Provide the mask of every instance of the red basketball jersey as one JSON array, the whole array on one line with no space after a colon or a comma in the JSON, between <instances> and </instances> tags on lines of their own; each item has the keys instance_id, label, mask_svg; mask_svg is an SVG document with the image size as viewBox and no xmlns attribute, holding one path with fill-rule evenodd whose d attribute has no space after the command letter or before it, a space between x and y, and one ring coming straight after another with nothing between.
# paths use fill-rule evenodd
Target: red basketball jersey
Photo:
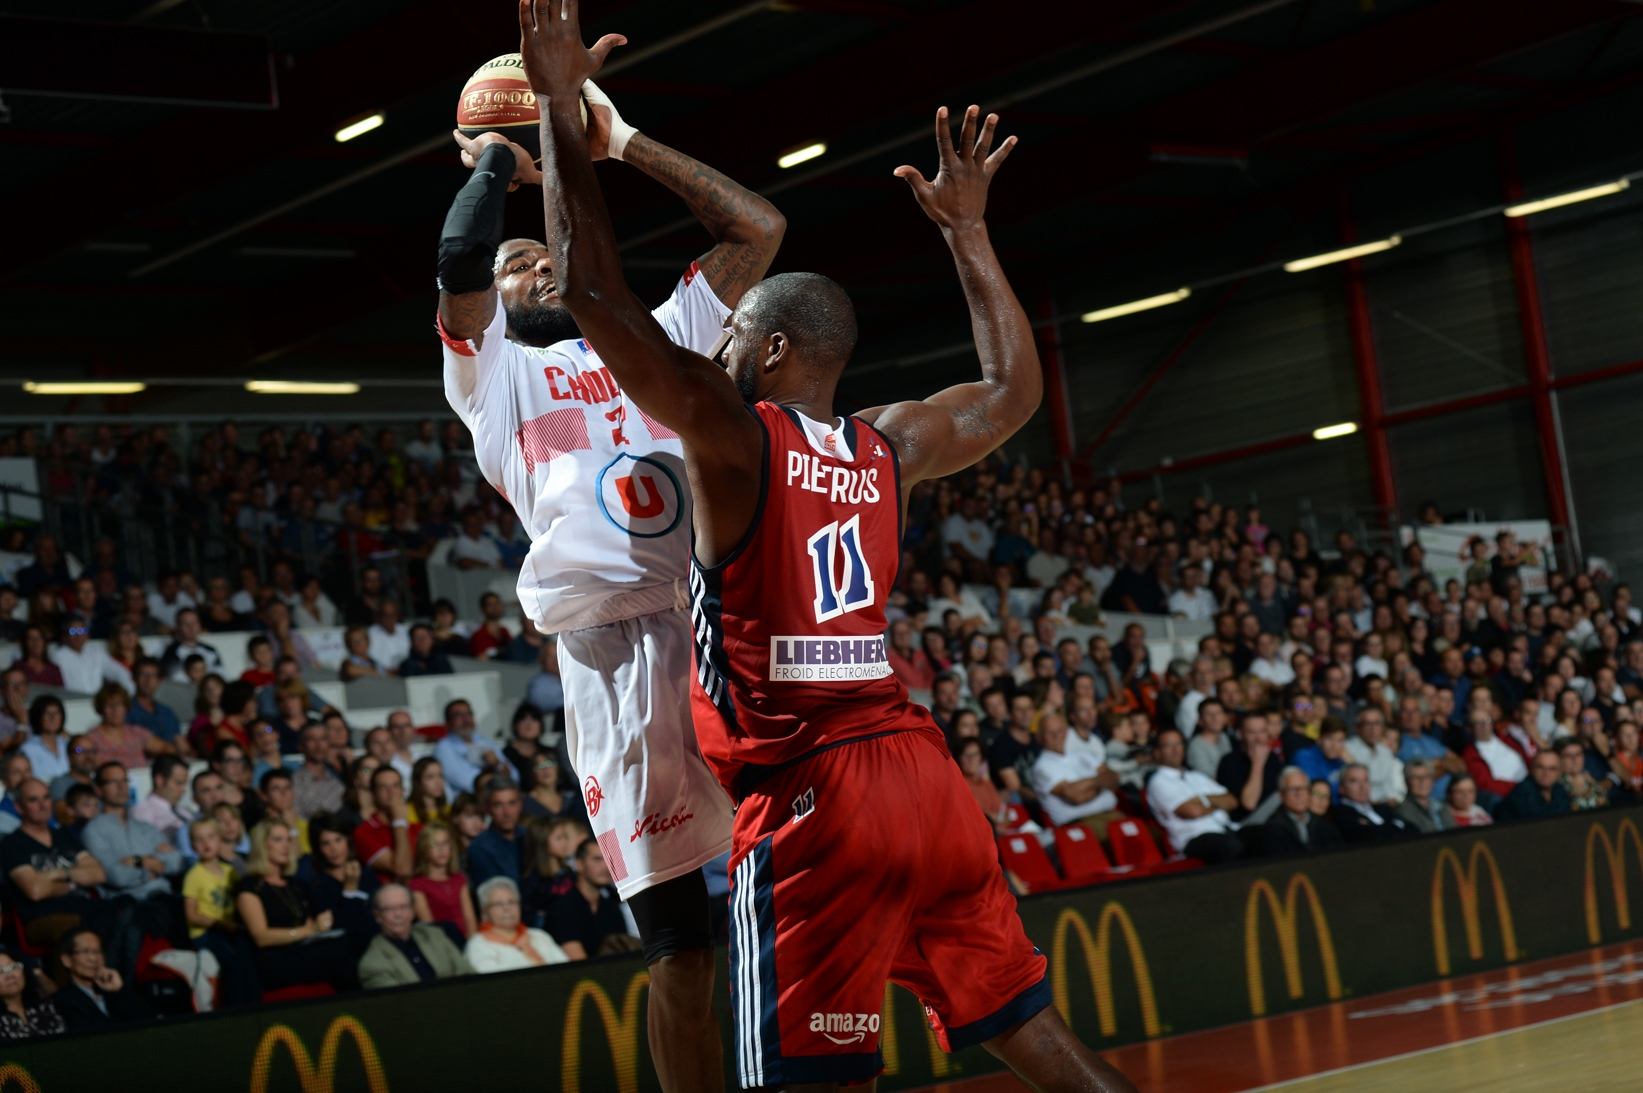
<instances>
[{"instance_id":1,"label":"red basketball jersey","mask_svg":"<svg viewBox=\"0 0 1643 1093\"><path fill-rule=\"evenodd\" d=\"M753 406L764 432L764 467L755 519L741 543L717 566L707 568L692 558L691 594L697 673L693 686L693 715L701 750L732 797L741 798L748 788L744 773L789 762L819 748L878 733L916 727L939 733L923 708L914 706L886 660L886 599L895 582L900 558L901 504L897 456L891 444L869 424L847 416L834 442L836 455L816 450L795 412L771 403Z\"/></svg>"}]
</instances>

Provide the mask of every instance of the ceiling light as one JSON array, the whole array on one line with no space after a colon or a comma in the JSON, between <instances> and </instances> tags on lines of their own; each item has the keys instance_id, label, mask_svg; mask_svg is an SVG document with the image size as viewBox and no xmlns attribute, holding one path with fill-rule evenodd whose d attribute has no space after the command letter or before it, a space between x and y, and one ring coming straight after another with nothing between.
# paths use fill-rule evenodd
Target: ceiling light
<instances>
[{"instance_id":1,"label":"ceiling light","mask_svg":"<svg viewBox=\"0 0 1643 1093\"><path fill-rule=\"evenodd\" d=\"M1190 288L1184 287L1174 291L1123 304L1084 313L1081 318L1084 323L1093 323L1169 305L1188 298L1191 294Z\"/></svg>"},{"instance_id":2,"label":"ceiling light","mask_svg":"<svg viewBox=\"0 0 1643 1093\"><path fill-rule=\"evenodd\" d=\"M41 395L133 394L145 391L147 384L136 381L40 382L24 382L23 387L27 393Z\"/></svg>"},{"instance_id":3,"label":"ceiling light","mask_svg":"<svg viewBox=\"0 0 1643 1093\"><path fill-rule=\"evenodd\" d=\"M381 113L375 113L357 121L352 122L337 130L334 135L334 139L340 143L349 141L383 125L386 117Z\"/></svg>"},{"instance_id":4,"label":"ceiling light","mask_svg":"<svg viewBox=\"0 0 1643 1093\"><path fill-rule=\"evenodd\" d=\"M1283 267L1286 272L1295 273L1364 256L1389 250L1401 244L1402 240L1400 236L1394 235L1385 239L1295 260L1285 263Z\"/></svg>"},{"instance_id":5,"label":"ceiling light","mask_svg":"<svg viewBox=\"0 0 1643 1093\"><path fill-rule=\"evenodd\" d=\"M360 384L352 382L325 382L262 380L253 380L245 382L245 389L250 392L264 394L350 395L360 392Z\"/></svg>"},{"instance_id":6,"label":"ceiling light","mask_svg":"<svg viewBox=\"0 0 1643 1093\"><path fill-rule=\"evenodd\" d=\"M777 159L778 167L786 169L819 157L825 154L827 150L826 143L817 142L797 148L782 155Z\"/></svg>"},{"instance_id":7,"label":"ceiling light","mask_svg":"<svg viewBox=\"0 0 1643 1093\"><path fill-rule=\"evenodd\" d=\"M1621 179L1615 182L1596 186L1534 201L1514 205L1504 209L1504 215L1510 218L1522 217L1542 211L1614 194L1628 189L1630 184L1629 179Z\"/></svg>"},{"instance_id":8,"label":"ceiling light","mask_svg":"<svg viewBox=\"0 0 1643 1093\"><path fill-rule=\"evenodd\" d=\"M1325 440L1350 435L1356 432L1358 427L1354 421L1319 428L1314 430L1312 436L1317 440Z\"/></svg>"}]
</instances>

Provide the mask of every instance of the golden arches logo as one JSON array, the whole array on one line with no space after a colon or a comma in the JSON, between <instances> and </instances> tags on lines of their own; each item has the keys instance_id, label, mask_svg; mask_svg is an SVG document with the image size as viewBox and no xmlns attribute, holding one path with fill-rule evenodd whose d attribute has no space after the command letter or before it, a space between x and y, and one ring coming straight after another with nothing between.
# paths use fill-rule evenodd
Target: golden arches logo
<instances>
[{"instance_id":1,"label":"golden arches logo","mask_svg":"<svg viewBox=\"0 0 1643 1093\"><path fill-rule=\"evenodd\" d=\"M1438 854L1432 879L1431 906L1435 961L1438 974L1445 977L1452 971L1444 909L1443 882L1446 863L1454 875L1460 899L1469 956L1475 961L1483 958L1482 932L1478 916L1477 881L1480 862L1488 864L1506 961L1516 961L1521 954L1516 941L1509 902L1496 860L1485 843L1480 841L1472 845L1464 871L1453 848L1445 847Z\"/></svg>"},{"instance_id":2,"label":"golden arches logo","mask_svg":"<svg viewBox=\"0 0 1643 1093\"><path fill-rule=\"evenodd\" d=\"M11 1083L15 1080L22 1093L41 1093L41 1088L28 1070L16 1063L6 1063L0 1066L0 1093L9 1093Z\"/></svg>"},{"instance_id":3,"label":"golden arches logo","mask_svg":"<svg viewBox=\"0 0 1643 1093\"><path fill-rule=\"evenodd\" d=\"M296 1068L303 1093L334 1093L335 1071L341 1038L344 1033L351 1034L362 1061L371 1093L390 1093L386 1075L373 1041L361 1022L350 1015L342 1015L332 1021L323 1038L317 1067L299 1035L287 1025L274 1025L265 1031L253 1057L250 1093L266 1093L274 1054L277 1047L282 1044L289 1050Z\"/></svg>"},{"instance_id":4,"label":"golden arches logo","mask_svg":"<svg viewBox=\"0 0 1643 1093\"><path fill-rule=\"evenodd\" d=\"M894 1008L894 992L898 989L894 983L887 982L882 1009L882 1018L879 1047L885 1063L884 1076L891 1077L901 1073L901 1055ZM952 1065L948 1054L941 1049L935 1033L927 1022L921 1021L930 1061L932 1077L946 1078L951 1071Z\"/></svg>"},{"instance_id":5,"label":"golden arches logo","mask_svg":"<svg viewBox=\"0 0 1643 1093\"><path fill-rule=\"evenodd\" d=\"M1282 902L1271 884L1264 877L1255 881L1246 900L1245 932L1247 981L1251 1013L1258 1017L1268 1013L1261 959L1259 925L1260 909L1264 901L1272 915L1282 958L1288 995L1291 1000L1300 1000L1304 992L1296 929L1296 918L1299 897L1303 892L1307 898L1317 939L1328 999L1337 1001L1343 994L1332 937L1320 898L1310 879L1302 872L1290 876Z\"/></svg>"},{"instance_id":6,"label":"golden arches logo","mask_svg":"<svg viewBox=\"0 0 1643 1093\"><path fill-rule=\"evenodd\" d=\"M1132 921L1119 903L1110 900L1102 907L1093 936L1083 916L1071 908L1062 911L1053 930L1051 980L1054 1003L1064 1019L1070 1023L1070 1005L1066 971L1066 934L1070 928L1077 934L1095 995L1100 1032L1105 1038L1117 1035L1117 1023L1113 996L1110 965L1112 924L1117 923L1126 942L1137 985L1144 1031L1148 1039L1161 1035L1154 990L1143 948Z\"/></svg>"},{"instance_id":7,"label":"golden arches logo","mask_svg":"<svg viewBox=\"0 0 1643 1093\"><path fill-rule=\"evenodd\" d=\"M1628 818L1621 821L1612 840L1601 824L1594 823L1588 833L1586 842L1584 895L1588 937L1591 944L1600 944L1602 933L1597 894L1594 851L1601 843L1608 864L1618 927L1623 931L1632 928L1626 877L1624 852L1628 837L1643 873L1643 837L1632 820Z\"/></svg>"},{"instance_id":8,"label":"golden arches logo","mask_svg":"<svg viewBox=\"0 0 1643 1093\"><path fill-rule=\"evenodd\" d=\"M578 982L568 1000L563 1032L561 1065L563 1093L580 1093L581 1029L584 1003L591 1000L601 1018L614 1065L617 1093L637 1093L639 1065L638 1053L639 1007L642 992L650 982L647 971L639 971L628 983L619 1013L606 991L596 982L587 978Z\"/></svg>"}]
</instances>

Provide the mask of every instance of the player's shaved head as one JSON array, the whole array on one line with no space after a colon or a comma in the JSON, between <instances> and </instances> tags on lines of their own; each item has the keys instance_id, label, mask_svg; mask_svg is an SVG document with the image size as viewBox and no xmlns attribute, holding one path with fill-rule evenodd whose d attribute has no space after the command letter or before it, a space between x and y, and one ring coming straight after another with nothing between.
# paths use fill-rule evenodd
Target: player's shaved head
<instances>
[{"instance_id":1,"label":"player's shaved head","mask_svg":"<svg viewBox=\"0 0 1643 1093\"><path fill-rule=\"evenodd\" d=\"M767 338L778 333L785 337L797 361L809 367L837 371L847 363L857 340L857 326L853 305L842 287L828 277L813 273L788 273L766 278L747 291L737 308L736 315L743 350L762 345ZM744 398L754 402L756 394L751 388L756 377L756 369L737 369L733 374Z\"/></svg>"}]
</instances>

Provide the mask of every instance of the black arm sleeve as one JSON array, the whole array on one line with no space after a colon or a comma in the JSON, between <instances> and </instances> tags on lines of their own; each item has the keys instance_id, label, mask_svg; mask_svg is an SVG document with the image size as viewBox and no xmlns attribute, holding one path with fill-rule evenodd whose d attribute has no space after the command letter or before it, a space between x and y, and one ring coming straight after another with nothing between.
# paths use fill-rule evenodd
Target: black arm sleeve
<instances>
[{"instance_id":1,"label":"black arm sleeve","mask_svg":"<svg viewBox=\"0 0 1643 1093\"><path fill-rule=\"evenodd\" d=\"M514 173L515 161L511 148L503 144L490 144L483 150L470 180L457 194L444 223L438 251L438 285L447 296L484 291L493 285L495 253L502 239L505 196Z\"/></svg>"}]
</instances>

